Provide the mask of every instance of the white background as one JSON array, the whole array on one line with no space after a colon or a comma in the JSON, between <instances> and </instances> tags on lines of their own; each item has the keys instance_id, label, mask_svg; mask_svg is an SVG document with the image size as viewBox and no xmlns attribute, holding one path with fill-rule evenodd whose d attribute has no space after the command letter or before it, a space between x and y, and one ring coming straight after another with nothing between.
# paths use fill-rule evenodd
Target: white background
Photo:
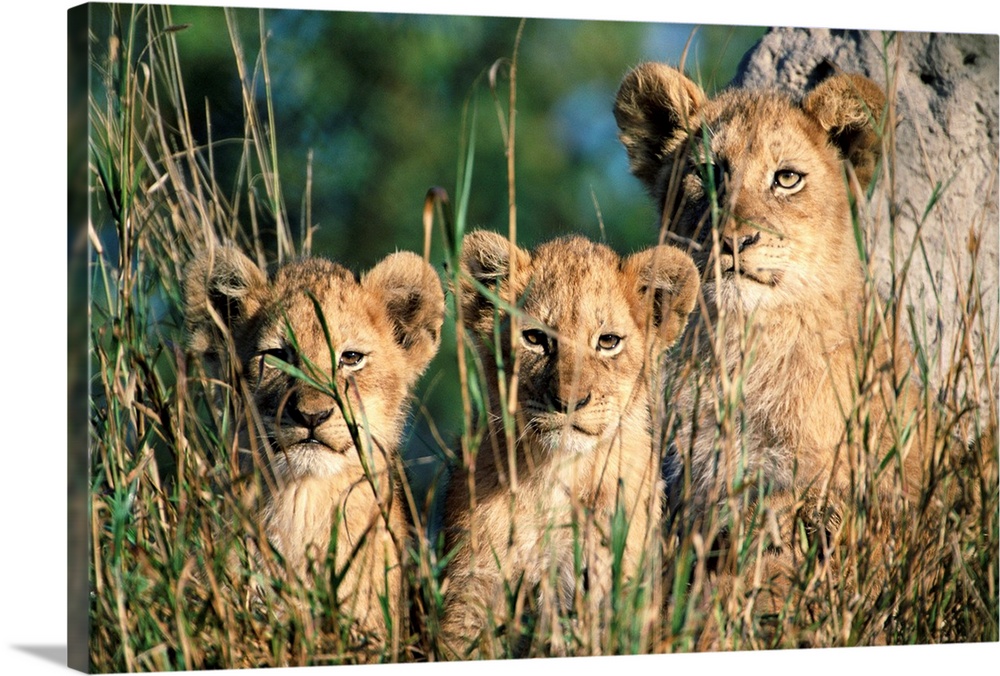
<instances>
[{"instance_id":1,"label":"white background","mask_svg":"<svg viewBox=\"0 0 1000 676\"><path fill-rule=\"evenodd\" d=\"M0 242L4 260L0 370L5 395L0 406L4 437L14 436L2 449L0 468L0 565L2 569L0 660L3 674L55 673L65 671L66 629L66 294L66 192L62 183L66 174L66 12L71 4L24 1L5 4L0 46L3 95L0 99L3 207ZM876 8L883 3L841 0L821 9L812 2L728 0L675 3L664 0L614 0L587 10L579 3L544 0L463 0L372 0L363 10L730 24L819 26L958 32L999 33L996 6L989 0L892 3L902 9ZM795 668L814 674L841 672L864 674L879 672L921 674L993 673L1000 661L1000 644L966 646L788 651L726 655L686 655L604 659L527 661L475 665L476 672L547 671L715 672L725 668L776 673ZM308 672L288 669L270 670L271 674L395 673L448 675L468 672L470 664L359 668L316 668ZM270 1L265 6L317 9L362 9L360 2ZM227 4L220 1L187 0L182 4ZM256 6L261 3L234 1L230 5Z\"/></svg>"}]
</instances>

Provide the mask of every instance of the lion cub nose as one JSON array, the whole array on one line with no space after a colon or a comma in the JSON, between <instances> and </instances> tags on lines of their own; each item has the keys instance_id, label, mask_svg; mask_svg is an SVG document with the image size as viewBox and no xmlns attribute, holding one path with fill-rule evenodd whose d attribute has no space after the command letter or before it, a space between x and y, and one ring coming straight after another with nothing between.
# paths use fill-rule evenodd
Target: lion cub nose
<instances>
[{"instance_id":1,"label":"lion cub nose","mask_svg":"<svg viewBox=\"0 0 1000 676\"><path fill-rule=\"evenodd\" d=\"M293 406L289 410L289 415L295 423L312 431L316 430L320 426L332 415L334 409L329 409L311 413L304 412Z\"/></svg>"},{"instance_id":2,"label":"lion cub nose","mask_svg":"<svg viewBox=\"0 0 1000 676\"><path fill-rule=\"evenodd\" d=\"M735 253L740 253L757 243L760 237L760 233L758 232L751 235L739 235L722 237L721 242L721 254L732 255Z\"/></svg>"},{"instance_id":3,"label":"lion cub nose","mask_svg":"<svg viewBox=\"0 0 1000 676\"><path fill-rule=\"evenodd\" d=\"M572 410L578 410L586 406L591 400L591 392L579 399L570 406L570 402L565 401L561 396L551 391L549 397L549 402L553 410L560 413L568 413Z\"/></svg>"}]
</instances>

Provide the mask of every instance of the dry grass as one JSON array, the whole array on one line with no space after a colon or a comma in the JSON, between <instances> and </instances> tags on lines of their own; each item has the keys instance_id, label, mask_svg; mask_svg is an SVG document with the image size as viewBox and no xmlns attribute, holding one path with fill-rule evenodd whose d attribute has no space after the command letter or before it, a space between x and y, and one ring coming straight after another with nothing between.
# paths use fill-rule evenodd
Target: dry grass
<instances>
[{"instance_id":1,"label":"dry grass","mask_svg":"<svg viewBox=\"0 0 1000 676\"><path fill-rule=\"evenodd\" d=\"M279 137L255 102L268 84L264 46L257 64L248 64L233 31L233 45L244 86L245 133L239 176L215 177L212 141L200 146L191 137L169 7L136 9L118 7L116 40L95 66L104 76L92 95L91 341L90 480L91 669L102 672L245 667L433 659L437 652L443 558L436 541L426 536L429 514L417 508L419 537L409 534L407 575L412 613L401 619L400 645L374 649L359 644L333 602L336 581L323 566L304 585L283 579L273 553L257 559L248 555L248 541L270 552L231 486L235 475L236 431L250 415L238 391L208 376L204 366L184 353L181 282L183 267L197 249L225 240L235 241L264 264L309 251L309 222L296 235L285 214L273 143ZM659 556L650 556L657 590L617 587L611 613L600 621L533 605L534 595L512 583L509 603L527 618L526 641L513 640L514 630L496 638L495 655L545 656L557 644L561 654L621 653L694 650L709 626L725 649L998 640L998 491L995 438L977 452L943 454L933 491L906 507L903 522L889 521L867 497L870 486L860 482L836 543L804 539L793 592L780 600L778 613L761 617L752 605L767 588L750 577L760 541L742 520L720 515L697 531L663 534ZM939 411L936 436L944 447L956 448L955 438L975 438L995 420L997 389L989 373L970 372L974 364L996 364L998 332L980 313L981 303L968 303L961 352L951 356L957 398L943 403L926 387L923 402ZM464 419L452 456L469 462L478 452L485 395L465 335L457 333ZM711 576L708 534L728 529L737 582L721 585ZM465 195L459 195L454 221L441 217L452 262L460 248ZM738 395L718 403L721 429L730 424L738 406ZM246 591L255 584L271 590L264 603L253 603ZM454 288L458 266L451 263L446 280ZM992 293L972 279L971 293ZM864 422L864 402L858 402L855 420ZM510 202L512 229L517 221L513 191ZM151 36L145 45L130 44L142 33ZM262 235L265 220L274 230L272 240ZM513 148L514 118L508 118L509 142ZM909 333L905 317L893 329ZM472 171L471 149L464 166Z\"/></svg>"}]
</instances>

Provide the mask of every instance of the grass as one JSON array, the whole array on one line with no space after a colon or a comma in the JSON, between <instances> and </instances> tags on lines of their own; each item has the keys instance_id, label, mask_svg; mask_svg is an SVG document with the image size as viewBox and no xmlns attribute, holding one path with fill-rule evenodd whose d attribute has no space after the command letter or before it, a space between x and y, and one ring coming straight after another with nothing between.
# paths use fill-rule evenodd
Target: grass
<instances>
[{"instance_id":1,"label":"grass","mask_svg":"<svg viewBox=\"0 0 1000 676\"><path fill-rule=\"evenodd\" d=\"M169 7L118 7L113 11L112 44L102 46L92 68L100 75L91 93L90 368L90 669L102 672L153 671L436 659L446 551L442 553L430 506L441 484L407 486L418 526L405 551L410 617L399 618L399 643L382 646L360 643L335 601L338 576L331 553L304 583L288 579L234 486L238 431L251 413L238 391L209 375L205 366L185 353L180 281L193 252L217 241L234 240L262 264L310 252L311 223L305 222L296 234L284 210L264 41L257 62L249 65L233 26L230 35L243 83L245 127L238 176L214 175L216 139L200 145L190 135L189 115ZM740 649L819 645L907 644L998 640L998 496L995 442L978 452L943 461L936 476L941 488L910 505L905 528L888 521L860 483L836 548L804 533L793 594L781 600L774 615L763 617L748 610L767 586L749 575L764 546L747 525L767 515L760 509L748 522L719 513L698 529L663 536L649 566L650 587L617 583L607 617L537 605L537 595L510 579L508 603L527 624L497 633L491 652L499 657L696 650L707 625L716 627L724 648ZM941 412L935 438L947 446L958 433L974 437L995 421L997 330L982 313L982 302L969 302L962 323L963 339L949 361L947 388L957 397L943 406L928 387L923 401ZM457 348L455 368L461 383L462 429L441 431L441 457L472 464L484 437L482 419L489 398L468 335L448 324ZM457 260L476 149L471 134L461 164L454 218L444 191L431 191L424 214L428 237L440 226L448 260L445 284L457 288ZM724 529L730 533L729 555L743 582L720 586L711 571L712 539ZM507 104L496 102L514 176L516 54L506 70L511 84ZM718 407L720 439L739 444L731 432L739 404L739 375ZM920 364L937 359L903 312L896 311L897 330L910 333ZM893 278L897 295L906 281L905 267L923 259L918 247L898 254L904 268ZM508 433L515 434L513 394L503 392ZM511 238L516 239L516 197L511 186L509 202ZM608 540L620 543L628 523L615 519ZM864 402L860 402L853 431L864 440ZM984 292L974 272L966 289L971 299ZM899 443L910 433L903 410L898 425ZM881 580L881 593L869 599L862 592ZM269 591L258 602L246 591L256 586ZM888 533L890 545L876 552L871 545ZM256 543L262 556L250 556L247 541ZM265 237L263 223L272 224L274 237ZM459 307L451 315L460 327Z\"/></svg>"}]
</instances>

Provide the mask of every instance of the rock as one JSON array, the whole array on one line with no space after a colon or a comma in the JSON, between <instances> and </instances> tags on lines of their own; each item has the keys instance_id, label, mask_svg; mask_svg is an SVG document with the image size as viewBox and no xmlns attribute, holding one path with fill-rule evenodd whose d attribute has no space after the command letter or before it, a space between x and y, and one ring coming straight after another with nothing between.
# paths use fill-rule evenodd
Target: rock
<instances>
[{"instance_id":1,"label":"rock","mask_svg":"<svg viewBox=\"0 0 1000 676\"><path fill-rule=\"evenodd\" d=\"M904 320L909 312L927 364L926 378L939 395L959 402L964 394L981 407L990 400L987 388L997 389L998 287L1000 218L998 211L998 35L899 33L820 29L771 29L744 58L732 85L742 87L777 87L797 97L836 71L861 72L883 86L895 104L895 150L873 196L869 245L879 289L886 298L902 289ZM962 343L971 345L975 367L972 379L948 374ZM964 327L970 308L975 317L968 335Z\"/></svg>"}]
</instances>

